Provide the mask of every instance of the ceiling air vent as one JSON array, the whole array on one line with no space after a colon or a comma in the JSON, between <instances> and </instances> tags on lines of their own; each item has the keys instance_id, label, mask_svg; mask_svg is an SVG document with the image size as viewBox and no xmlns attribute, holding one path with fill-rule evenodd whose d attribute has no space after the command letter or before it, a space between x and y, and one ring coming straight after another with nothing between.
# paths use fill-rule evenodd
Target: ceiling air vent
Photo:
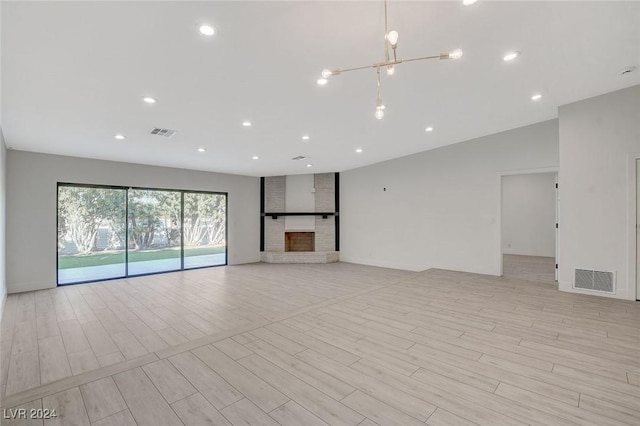
<instances>
[{"instance_id":1,"label":"ceiling air vent","mask_svg":"<svg viewBox=\"0 0 640 426\"><path fill-rule=\"evenodd\" d=\"M157 128L153 128L149 134L161 136L166 138L170 138L176 134L176 131L167 129Z\"/></svg>"},{"instance_id":2,"label":"ceiling air vent","mask_svg":"<svg viewBox=\"0 0 640 426\"><path fill-rule=\"evenodd\" d=\"M614 293L615 276L614 272L608 272L580 269L575 269L575 273L574 288L578 289L605 292L610 293Z\"/></svg>"},{"instance_id":3,"label":"ceiling air vent","mask_svg":"<svg viewBox=\"0 0 640 426\"><path fill-rule=\"evenodd\" d=\"M300 155L300 156L293 157L292 160L300 161L301 160L305 160L309 158L310 157Z\"/></svg>"}]
</instances>

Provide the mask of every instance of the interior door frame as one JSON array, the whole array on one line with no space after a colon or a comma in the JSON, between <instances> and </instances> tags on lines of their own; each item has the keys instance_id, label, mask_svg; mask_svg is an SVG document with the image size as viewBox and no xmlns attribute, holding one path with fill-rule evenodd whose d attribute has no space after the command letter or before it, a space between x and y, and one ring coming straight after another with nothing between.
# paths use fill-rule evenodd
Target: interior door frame
<instances>
[{"instance_id":1,"label":"interior door frame","mask_svg":"<svg viewBox=\"0 0 640 426\"><path fill-rule=\"evenodd\" d=\"M636 162L640 160L640 152L628 154L627 168L628 174L628 216L627 220L628 228L628 244L627 248L628 258L628 280L630 288L628 295L635 300L640 300L640 288L638 288L638 278L637 276L640 272L637 267L637 233L636 229L640 224L638 223L637 204L637 177Z\"/></svg>"},{"instance_id":2,"label":"interior door frame","mask_svg":"<svg viewBox=\"0 0 640 426\"><path fill-rule=\"evenodd\" d=\"M531 174L552 173L556 173L556 183L559 182L559 167L543 167L545 168L523 169L499 172L497 177L499 190L498 195L498 203L497 228L498 226L497 254L498 276L503 276L503 257L502 236L503 182L503 177L505 176ZM555 237L555 258L556 264L558 264L559 240L558 231L556 228ZM556 191L556 223L558 223L558 213L560 184L558 184L558 188ZM556 282L557 280L557 267L556 269Z\"/></svg>"}]
</instances>

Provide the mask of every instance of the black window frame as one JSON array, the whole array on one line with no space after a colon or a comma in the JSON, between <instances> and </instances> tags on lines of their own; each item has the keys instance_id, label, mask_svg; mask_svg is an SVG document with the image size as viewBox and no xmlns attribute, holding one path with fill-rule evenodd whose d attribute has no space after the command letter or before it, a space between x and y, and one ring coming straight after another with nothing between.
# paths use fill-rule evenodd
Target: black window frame
<instances>
[{"instance_id":1,"label":"black window frame","mask_svg":"<svg viewBox=\"0 0 640 426\"><path fill-rule=\"evenodd\" d=\"M228 232L228 208L229 196L228 192L219 191L191 190L181 189L115 185L57 182L56 187L56 233L55 237L56 263L56 286L64 286L90 283L148 276L217 267L228 266L228 253L229 249ZM59 283L59 261L58 242L59 220L58 210L59 210L59 192L60 187L71 187L92 188L125 190L125 275L114 277L80 281L69 283ZM129 254L128 244L129 230L128 218L129 200L129 190L138 190L161 191L179 192L181 201L180 212L181 221L180 268L178 269L130 275L128 270L129 266L128 258ZM223 195L225 198L225 264L203 266L184 268L184 194L189 193L215 195Z\"/></svg>"}]
</instances>

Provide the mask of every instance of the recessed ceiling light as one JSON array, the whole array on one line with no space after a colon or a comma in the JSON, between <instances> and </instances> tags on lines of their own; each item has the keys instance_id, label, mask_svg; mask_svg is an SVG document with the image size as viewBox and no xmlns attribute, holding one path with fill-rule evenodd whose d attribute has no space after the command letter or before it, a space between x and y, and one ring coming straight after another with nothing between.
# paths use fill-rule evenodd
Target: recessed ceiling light
<instances>
[{"instance_id":1,"label":"recessed ceiling light","mask_svg":"<svg viewBox=\"0 0 640 426\"><path fill-rule=\"evenodd\" d=\"M259 156L255 155L253 156L252 157L253 160L258 160L259 158Z\"/></svg>"},{"instance_id":2,"label":"recessed ceiling light","mask_svg":"<svg viewBox=\"0 0 640 426\"><path fill-rule=\"evenodd\" d=\"M120 134L116 134L114 137L115 139L120 140L124 140L126 137L124 135Z\"/></svg>"},{"instance_id":3,"label":"recessed ceiling light","mask_svg":"<svg viewBox=\"0 0 640 426\"><path fill-rule=\"evenodd\" d=\"M478 1L479 0L463 0L463 5L468 6L472 5Z\"/></svg>"},{"instance_id":4,"label":"recessed ceiling light","mask_svg":"<svg viewBox=\"0 0 640 426\"><path fill-rule=\"evenodd\" d=\"M520 53L519 51L514 51L506 54L503 58L504 61L507 62L511 61L519 57Z\"/></svg>"},{"instance_id":5,"label":"recessed ceiling light","mask_svg":"<svg viewBox=\"0 0 640 426\"><path fill-rule=\"evenodd\" d=\"M306 164L307 169L308 168L312 167L312 164Z\"/></svg>"},{"instance_id":6,"label":"recessed ceiling light","mask_svg":"<svg viewBox=\"0 0 640 426\"><path fill-rule=\"evenodd\" d=\"M542 97L542 95L540 94L533 94L535 95L531 96L531 100L534 101L540 100Z\"/></svg>"},{"instance_id":7,"label":"recessed ceiling light","mask_svg":"<svg viewBox=\"0 0 640 426\"><path fill-rule=\"evenodd\" d=\"M362 148L358 148L354 151L357 153L362 153L363 151L363 149Z\"/></svg>"},{"instance_id":8,"label":"recessed ceiling light","mask_svg":"<svg viewBox=\"0 0 640 426\"><path fill-rule=\"evenodd\" d=\"M303 135L302 138L302 140L309 140L310 138L310 136L308 135Z\"/></svg>"},{"instance_id":9,"label":"recessed ceiling light","mask_svg":"<svg viewBox=\"0 0 640 426\"><path fill-rule=\"evenodd\" d=\"M206 152L207 150L206 148L200 147L202 148L198 148L197 151L203 153L201 152Z\"/></svg>"},{"instance_id":10,"label":"recessed ceiling light","mask_svg":"<svg viewBox=\"0 0 640 426\"><path fill-rule=\"evenodd\" d=\"M317 80L317 84L321 86L323 86L327 84L328 80L325 78L321 78Z\"/></svg>"},{"instance_id":11,"label":"recessed ceiling light","mask_svg":"<svg viewBox=\"0 0 640 426\"><path fill-rule=\"evenodd\" d=\"M148 96L143 98L143 102L144 102L148 104L155 104L157 101L157 99Z\"/></svg>"},{"instance_id":12,"label":"recessed ceiling light","mask_svg":"<svg viewBox=\"0 0 640 426\"><path fill-rule=\"evenodd\" d=\"M201 24L199 27L199 29L200 33L207 36L211 36L215 34L215 30L216 31L214 27L208 24Z\"/></svg>"},{"instance_id":13,"label":"recessed ceiling light","mask_svg":"<svg viewBox=\"0 0 640 426\"><path fill-rule=\"evenodd\" d=\"M250 127L252 126L252 122L248 121L243 121L242 124L242 126L246 127Z\"/></svg>"},{"instance_id":14,"label":"recessed ceiling light","mask_svg":"<svg viewBox=\"0 0 640 426\"><path fill-rule=\"evenodd\" d=\"M429 126L430 127L426 127L425 130L427 132L431 132L435 129L433 127Z\"/></svg>"}]
</instances>

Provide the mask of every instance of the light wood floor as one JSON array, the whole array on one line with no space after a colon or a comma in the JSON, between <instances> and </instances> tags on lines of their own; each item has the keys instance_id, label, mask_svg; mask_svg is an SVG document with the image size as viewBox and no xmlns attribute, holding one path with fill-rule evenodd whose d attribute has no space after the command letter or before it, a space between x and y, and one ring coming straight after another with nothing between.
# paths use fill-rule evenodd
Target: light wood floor
<instances>
[{"instance_id":1,"label":"light wood floor","mask_svg":"<svg viewBox=\"0 0 640 426\"><path fill-rule=\"evenodd\" d=\"M640 421L640 304L558 292L554 285L438 270L415 273L339 263L326 265L250 265L219 268L69 287L9 296L2 322L2 407L56 409L57 418L45 424L148 425L254 424L273 425L507 425L637 425ZM2 424L33 424L28 422L3 420Z\"/></svg>"},{"instance_id":2,"label":"light wood floor","mask_svg":"<svg viewBox=\"0 0 640 426\"><path fill-rule=\"evenodd\" d=\"M535 282L549 283L551 284L555 282L555 258L549 257L515 255L503 254L503 273L504 277Z\"/></svg>"}]
</instances>

